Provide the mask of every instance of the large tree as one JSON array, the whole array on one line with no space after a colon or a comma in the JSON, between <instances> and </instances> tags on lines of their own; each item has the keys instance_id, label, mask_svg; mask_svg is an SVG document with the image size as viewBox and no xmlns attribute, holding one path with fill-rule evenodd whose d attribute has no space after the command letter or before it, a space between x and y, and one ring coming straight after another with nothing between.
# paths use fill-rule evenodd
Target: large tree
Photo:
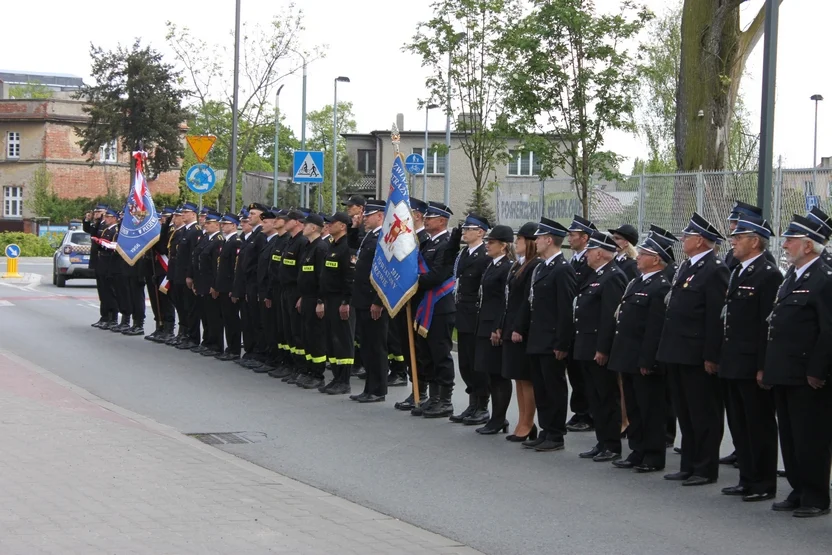
<instances>
[{"instance_id":1,"label":"large tree","mask_svg":"<svg viewBox=\"0 0 832 555\"><path fill-rule=\"evenodd\" d=\"M523 16L520 0L437 0L432 3L433 16L430 20L420 23L414 36L404 49L421 57L422 65L431 71L426 83L429 97L425 103L444 104L447 114L457 113L456 129L462 150L468 161L475 186L468 208L486 216L493 214L489 194L496 176L495 167L508 159L504 118L507 77L516 65L506 48L505 39L512 25ZM450 106L448 102L448 79L451 85ZM450 73L448 62L450 55Z\"/></svg>"},{"instance_id":2,"label":"large tree","mask_svg":"<svg viewBox=\"0 0 832 555\"><path fill-rule=\"evenodd\" d=\"M520 126L529 133L524 143L542 162L541 177L555 176L563 169L573 178L578 198L582 203L584 216L588 216L591 203L591 180L598 175L609 176L616 172L621 158L613 152L603 150L605 135L612 130L634 130L632 115L638 88L637 57L628 45L652 16L647 9L628 0L622 2L617 13L598 13L592 0L534 0L532 12L520 21L507 38L511 42L516 53L515 67L509 80L510 106Z\"/></svg>"},{"instance_id":3,"label":"large tree","mask_svg":"<svg viewBox=\"0 0 832 555\"><path fill-rule=\"evenodd\" d=\"M263 145L262 138L268 134L268 128L274 125L273 115L274 111L273 103L277 85L282 78L298 70L301 65L299 52L308 58L321 55L317 52L310 54L300 47L300 36L304 30L304 12L290 5L265 25L243 25L241 32L240 75L238 114L240 129L238 136L237 165L240 174L247 166L249 157L256 157ZM231 41L225 41L221 44L209 44L204 40L193 35L189 29L167 21L167 39L184 71L186 80L192 91L190 98L192 111L197 112L206 129L219 129L226 125L225 116L231 112L233 92L233 55L230 51ZM231 133L217 135L217 149L227 156L225 167L231 168ZM219 193L219 206L227 206L231 197L231 177L228 173ZM223 105L223 110L217 110L217 104Z\"/></svg>"},{"instance_id":4,"label":"large tree","mask_svg":"<svg viewBox=\"0 0 832 555\"><path fill-rule=\"evenodd\" d=\"M681 52L676 113L675 138L675 152L678 169L685 171L725 169L728 158L729 136L741 79L749 56L763 34L766 8L762 6L748 27L744 31L740 25L740 5L749 0L684 0L681 28Z\"/></svg>"},{"instance_id":5,"label":"large tree","mask_svg":"<svg viewBox=\"0 0 832 555\"><path fill-rule=\"evenodd\" d=\"M91 118L87 126L76 128L81 148L91 162L98 154L100 149L119 139L121 149L128 152L136 148L140 140L148 154L149 177L178 167L184 151L182 132L188 114L181 105L186 92L179 85L180 76L171 65L164 62L161 54L149 47L143 47L137 39L130 49L119 46L115 51L107 51L91 45L92 68L90 73L96 84L81 86L75 97L86 102L83 109Z\"/></svg>"}]
</instances>

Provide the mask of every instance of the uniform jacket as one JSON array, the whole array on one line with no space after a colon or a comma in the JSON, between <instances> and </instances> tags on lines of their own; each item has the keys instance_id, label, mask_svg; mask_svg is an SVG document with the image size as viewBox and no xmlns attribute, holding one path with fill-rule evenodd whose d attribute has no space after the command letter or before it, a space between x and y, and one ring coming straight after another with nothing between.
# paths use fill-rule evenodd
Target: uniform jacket
<instances>
[{"instance_id":1,"label":"uniform jacket","mask_svg":"<svg viewBox=\"0 0 832 555\"><path fill-rule=\"evenodd\" d=\"M430 236L427 231L423 228L417 232L417 239L420 246L421 246L421 244L430 239Z\"/></svg>"},{"instance_id":2,"label":"uniform jacket","mask_svg":"<svg viewBox=\"0 0 832 555\"><path fill-rule=\"evenodd\" d=\"M542 260L532 275L529 300L530 304L530 319L527 346L527 353L553 355L554 350L569 351L574 337L573 302L575 298L577 286L577 276L571 264L560 254L549 264Z\"/></svg>"},{"instance_id":3,"label":"uniform jacket","mask_svg":"<svg viewBox=\"0 0 832 555\"><path fill-rule=\"evenodd\" d=\"M577 282L577 287L581 287L585 283L587 279L591 279L593 271L588 265L586 261L586 252L578 259L569 261L575 271Z\"/></svg>"},{"instance_id":4,"label":"uniform jacket","mask_svg":"<svg viewBox=\"0 0 832 555\"><path fill-rule=\"evenodd\" d=\"M640 276L631 281L625 291L618 309L615 336L608 364L608 369L620 372L639 373L641 368L645 368L656 371L662 368L656 364L656 354L665 317L665 298L670 289L670 283L663 272L659 272L645 279Z\"/></svg>"},{"instance_id":5,"label":"uniform jacket","mask_svg":"<svg viewBox=\"0 0 832 555\"><path fill-rule=\"evenodd\" d=\"M84 220L82 226L84 231L94 238L100 238L101 231L103 228L103 222L102 219L91 221ZM91 241L90 250L89 269L94 270L97 268L99 251L100 247L95 241Z\"/></svg>"},{"instance_id":6,"label":"uniform jacket","mask_svg":"<svg viewBox=\"0 0 832 555\"><path fill-rule=\"evenodd\" d=\"M575 325L574 360L592 361L597 351L608 356L611 351L616 327L615 314L627 283L626 275L613 260L592 274L578 290L575 305Z\"/></svg>"},{"instance_id":7,"label":"uniform jacket","mask_svg":"<svg viewBox=\"0 0 832 555\"><path fill-rule=\"evenodd\" d=\"M687 260L681 264L675 281L671 286L657 358L661 362L697 366L701 366L704 361L719 362L722 339L722 326L721 313L724 303L729 272L725 264L711 250L692 266Z\"/></svg>"},{"instance_id":8,"label":"uniform jacket","mask_svg":"<svg viewBox=\"0 0 832 555\"><path fill-rule=\"evenodd\" d=\"M101 247L99 251L98 257L98 271L104 276L121 275L122 271L121 265L123 260L116 250ZM114 224L110 229L102 224L102 228L100 232L100 239L108 241L115 242L118 236L119 230L118 224Z\"/></svg>"},{"instance_id":9,"label":"uniform jacket","mask_svg":"<svg viewBox=\"0 0 832 555\"><path fill-rule=\"evenodd\" d=\"M270 260L268 270L269 287L271 288L271 295L267 298L278 298L280 294L280 274L282 266L283 256L284 251L289 242L292 238L289 233L283 233L270 242Z\"/></svg>"},{"instance_id":10,"label":"uniform jacket","mask_svg":"<svg viewBox=\"0 0 832 555\"><path fill-rule=\"evenodd\" d=\"M307 238L299 231L296 236L287 238L287 242L282 252L282 257L281 266L279 272L279 280L280 286L286 289L296 288L297 284L298 274L300 270L299 264L301 253L308 243Z\"/></svg>"},{"instance_id":11,"label":"uniform jacket","mask_svg":"<svg viewBox=\"0 0 832 555\"><path fill-rule=\"evenodd\" d=\"M234 276L234 280L232 288L232 297L245 299L247 283L245 268L246 266L245 259L252 251L252 246L249 240L242 233L239 237L238 248L236 258ZM252 236L249 233L249 238Z\"/></svg>"},{"instance_id":12,"label":"uniform jacket","mask_svg":"<svg viewBox=\"0 0 832 555\"><path fill-rule=\"evenodd\" d=\"M357 309L368 310L372 304L383 306L383 304L378 294L370 282L370 275L373 261L379 236L381 229L366 234L358 251L355 267L352 301L353 306Z\"/></svg>"},{"instance_id":13,"label":"uniform jacket","mask_svg":"<svg viewBox=\"0 0 832 555\"><path fill-rule=\"evenodd\" d=\"M338 296L342 305L350 304L352 297L355 269L355 262L351 253L346 235L337 241L333 241L329 246L321 276L321 293L326 296Z\"/></svg>"},{"instance_id":14,"label":"uniform jacket","mask_svg":"<svg viewBox=\"0 0 832 555\"><path fill-rule=\"evenodd\" d=\"M199 273L199 263L201 252L208 244L208 234L202 231L196 243L191 252L191 264L187 276L195 281Z\"/></svg>"},{"instance_id":15,"label":"uniform jacket","mask_svg":"<svg viewBox=\"0 0 832 555\"><path fill-rule=\"evenodd\" d=\"M453 275L453 263L446 263L446 252L450 245L449 241L450 236L448 231L433 239L429 239L420 245L420 252L429 272L419 276L417 292L413 300L414 306L418 306L425 294L429 291L443 284ZM434 308L434 314L450 314L456 311L453 295L449 294L438 301Z\"/></svg>"},{"instance_id":16,"label":"uniform jacket","mask_svg":"<svg viewBox=\"0 0 832 555\"><path fill-rule=\"evenodd\" d=\"M175 273L174 278L174 283L179 284L186 284L186 277L192 277L193 273L192 268L193 261L192 258L193 251L202 234L202 232L198 223L194 223L187 227L181 227L177 240Z\"/></svg>"},{"instance_id":17,"label":"uniform jacket","mask_svg":"<svg viewBox=\"0 0 832 555\"><path fill-rule=\"evenodd\" d=\"M279 250L280 246L277 234L268 237L262 233L263 245L257 255L257 266L255 280L258 298L261 302L267 299L272 299L272 281L270 277L270 268L273 263L273 258Z\"/></svg>"},{"instance_id":18,"label":"uniform jacket","mask_svg":"<svg viewBox=\"0 0 832 555\"><path fill-rule=\"evenodd\" d=\"M456 285L454 291L454 299L456 303L456 309L455 326L459 332L473 334L478 330L478 310L477 305L479 298L481 279L485 270L491 263L491 259L486 255L485 245L481 244L470 254L467 246L463 247L458 256L455 266Z\"/></svg>"},{"instance_id":19,"label":"uniform jacket","mask_svg":"<svg viewBox=\"0 0 832 555\"><path fill-rule=\"evenodd\" d=\"M763 381L771 385L806 385L807 376L830 380L830 357L832 351L832 269L820 261L815 261L790 288L789 286L795 267L789 269L777 294L769 322L767 347ZM825 387L831 387L828 382Z\"/></svg>"},{"instance_id":20,"label":"uniform jacket","mask_svg":"<svg viewBox=\"0 0 832 555\"><path fill-rule=\"evenodd\" d=\"M522 265L518 261L513 264L508 273L506 283L506 289L504 294L505 308L502 322L500 326L504 341L510 341L512 332L517 332L526 340L529 329L530 308L529 299L531 280L535 267L542 262L539 258L534 258L521 273L520 270Z\"/></svg>"},{"instance_id":21,"label":"uniform jacket","mask_svg":"<svg viewBox=\"0 0 832 555\"><path fill-rule=\"evenodd\" d=\"M678 269L678 265L674 262L670 262L672 263L668 264L664 271L662 272L669 284L673 283L676 273Z\"/></svg>"},{"instance_id":22,"label":"uniform jacket","mask_svg":"<svg viewBox=\"0 0 832 555\"><path fill-rule=\"evenodd\" d=\"M615 262L622 271L623 271L628 282L634 279L640 275L637 267L637 263L635 259L626 256L623 258L615 258Z\"/></svg>"},{"instance_id":23,"label":"uniform jacket","mask_svg":"<svg viewBox=\"0 0 832 555\"><path fill-rule=\"evenodd\" d=\"M756 379L756 372L764 368L768 330L768 317L771 312L777 292L783 278L777 267L770 262L767 257L762 256L753 262L739 275L739 262L730 275L726 295L723 325L724 334L720 362L719 376L723 378L742 379Z\"/></svg>"},{"instance_id":24,"label":"uniform jacket","mask_svg":"<svg viewBox=\"0 0 832 555\"><path fill-rule=\"evenodd\" d=\"M329 246L329 242L319 237L313 241L306 244L300 254L299 260L300 270L298 274L298 290L302 297L309 297L317 299L322 297L319 293L320 276L325 263Z\"/></svg>"},{"instance_id":25,"label":"uniform jacket","mask_svg":"<svg viewBox=\"0 0 832 555\"><path fill-rule=\"evenodd\" d=\"M245 274L246 287L248 291L256 291L258 284L257 277L259 256L265 245L266 239L261 226L257 226L251 233L247 241L247 251L240 261L243 265L243 269Z\"/></svg>"},{"instance_id":26,"label":"uniform jacket","mask_svg":"<svg viewBox=\"0 0 832 555\"><path fill-rule=\"evenodd\" d=\"M733 256L733 247L727 251L724 258L724 261L729 270L731 271L741 263ZM778 265L776 260L773 255L769 250L765 250L763 254L767 261L776 268Z\"/></svg>"},{"instance_id":27,"label":"uniform jacket","mask_svg":"<svg viewBox=\"0 0 832 555\"><path fill-rule=\"evenodd\" d=\"M195 286L198 295L208 295L211 289L215 284L217 280L220 255L224 245L224 237L221 232L218 232L210 238L206 235L202 247L199 251L198 264L198 270L195 279Z\"/></svg>"},{"instance_id":28,"label":"uniform jacket","mask_svg":"<svg viewBox=\"0 0 832 555\"><path fill-rule=\"evenodd\" d=\"M236 233L225 239L219 257L216 279L214 285L214 289L223 294L232 293L234 285L238 251L242 242Z\"/></svg>"},{"instance_id":29,"label":"uniform jacket","mask_svg":"<svg viewBox=\"0 0 832 555\"><path fill-rule=\"evenodd\" d=\"M489 264L485 269L482 276L478 303L479 307L476 333L478 337L488 338L502 325L505 309L505 299L506 281L513 262L505 256L494 264L489 257ZM459 309L455 318L459 319Z\"/></svg>"}]
</instances>

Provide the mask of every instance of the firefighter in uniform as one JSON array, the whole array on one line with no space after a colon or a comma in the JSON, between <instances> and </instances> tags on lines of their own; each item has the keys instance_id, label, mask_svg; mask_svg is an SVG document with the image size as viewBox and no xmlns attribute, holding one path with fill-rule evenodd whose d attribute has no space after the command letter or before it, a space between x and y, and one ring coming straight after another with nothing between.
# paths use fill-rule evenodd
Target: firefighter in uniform
<instances>
[{"instance_id":1,"label":"firefighter in uniform","mask_svg":"<svg viewBox=\"0 0 832 555\"><path fill-rule=\"evenodd\" d=\"M168 244L174 230L173 223L173 215L175 211L174 207L165 206L160 213L161 231L159 239L153 247L147 254L148 259L147 264L149 270L146 275L148 296L150 301L156 323L156 330L144 338L157 343L163 342L172 336L175 322L173 305L166 289L161 291L160 287L167 273L165 266L169 266L168 251Z\"/></svg>"},{"instance_id":2,"label":"firefighter in uniform","mask_svg":"<svg viewBox=\"0 0 832 555\"><path fill-rule=\"evenodd\" d=\"M103 325L108 323L115 318L112 307L106 305L104 301L108 296L106 292L102 295L102 290L104 281L98 261L101 248L95 240L91 240L90 250L89 268L95 272L96 287L100 303L100 316L99 320L91 325L92 327L99 328ZM103 215L108 207L104 204L98 204L92 212L86 212L82 225L83 230L87 233L94 239L100 239L104 228Z\"/></svg>"},{"instance_id":3,"label":"firefighter in uniform","mask_svg":"<svg viewBox=\"0 0 832 555\"><path fill-rule=\"evenodd\" d=\"M107 321L98 327L100 329L110 330L118 325L116 317L119 312L116 281L120 263L120 255L114 250L101 245L98 255L97 269L101 280L101 303L105 308L102 312L109 314ZM113 243L117 240L118 232L118 212L108 207L102 215L102 223L99 236L102 241Z\"/></svg>"},{"instance_id":4,"label":"firefighter in uniform","mask_svg":"<svg viewBox=\"0 0 832 555\"><path fill-rule=\"evenodd\" d=\"M324 393L333 395L350 393L349 380L354 359L355 311L351 309L351 305L355 268L355 260L348 245L347 232L351 223L349 216L343 212L337 212L331 217L330 229L332 240L320 277L320 293L316 308L317 314L322 312L326 323L327 353L334 379L318 390Z\"/></svg>"},{"instance_id":5,"label":"firefighter in uniform","mask_svg":"<svg viewBox=\"0 0 832 555\"><path fill-rule=\"evenodd\" d=\"M303 221L310 210L301 208L292 210L287 214L284 228L288 234L287 243L282 252L282 259L279 274L282 301L281 308L284 343L290 355L292 373L283 379L286 383L296 384L301 377L307 375L306 366L306 352L303 345L303 333L301 316L296 307L300 296L297 285L299 269L298 262L301 252L308 242L303 233Z\"/></svg>"},{"instance_id":6,"label":"firefighter in uniform","mask_svg":"<svg viewBox=\"0 0 832 555\"><path fill-rule=\"evenodd\" d=\"M244 286L245 295L244 299L246 303L244 325L249 334L249 338L245 345L245 354L237 363L246 368L253 369L263 366L265 359L264 355L266 347L260 313L260 306L258 284L258 262L260 254L265 245L266 239L263 233L261 216L267 209L263 204L253 203L248 206L248 219L252 229L245 246L241 251L238 266L242 265L243 276L240 281Z\"/></svg>"},{"instance_id":7,"label":"firefighter in uniform","mask_svg":"<svg viewBox=\"0 0 832 555\"><path fill-rule=\"evenodd\" d=\"M326 324L322 315L317 312L318 300L323 301L320 291L320 278L326 259L330 244L320 236L325 222L320 215L312 213L304 219L302 232L307 242L300 253L299 260L300 269L297 279L298 292L300 297L295 308L300 312L302 323L302 342L306 360L306 376L302 376L295 385L306 389L317 389L325 386L324 375L326 364Z\"/></svg>"},{"instance_id":8,"label":"firefighter in uniform","mask_svg":"<svg viewBox=\"0 0 832 555\"><path fill-rule=\"evenodd\" d=\"M233 290L236 273L237 258L241 242L236 231L240 223L238 216L230 212L224 214L220 222L220 230L224 237L224 241L219 257L217 272L214 288L219 294L220 307L226 345L225 351L214 356L219 360L227 361L239 359L241 352L241 336L240 303L233 296Z\"/></svg>"},{"instance_id":9,"label":"firefighter in uniform","mask_svg":"<svg viewBox=\"0 0 832 555\"><path fill-rule=\"evenodd\" d=\"M175 294L181 305L180 329L182 333L182 339L175 347L189 349L198 345L200 337L199 328L199 321L195 320L195 296L192 291L192 278L187 277L192 274L192 253L201 235L200 227L196 222L196 213L197 207L193 203L185 202L180 209L183 227L177 239L175 252L176 258L174 282Z\"/></svg>"},{"instance_id":10,"label":"firefighter in uniform","mask_svg":"<svg viewBox=\"0 0 832 555\"><path fill-rule=\"evenodd\" d=\"M204 315L204 336L203 347L199 352L202 356L217 356L223 352L223 332L222 309L218 291L215 286L217 281L220 255L224 244L224 237L220 230L221 215L213 211L209 211L206 215L204 223L205 240L203 248L199 251L197 272L195 278L195 287L197 294L200 298Z\"/></svg>"}]
</instances>

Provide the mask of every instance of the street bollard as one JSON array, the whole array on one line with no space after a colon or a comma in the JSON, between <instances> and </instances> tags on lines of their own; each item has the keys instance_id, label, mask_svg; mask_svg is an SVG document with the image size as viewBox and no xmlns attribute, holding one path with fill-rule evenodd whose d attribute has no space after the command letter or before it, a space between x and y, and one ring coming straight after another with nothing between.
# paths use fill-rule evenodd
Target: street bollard
<instances>
[{"instance_id":1,"label":"street bollard","mask_svg":"<svg viewBox=\"0 0 832 555\"><path fill-rule=\"evenodd\" d=\"M2 278L22 278L23 276L18 273L18 257L20 256L21 250L19 246L14 244L10 244L5 247L6 263L6 271L2 276Z\"/></svg>"}]
</instances>

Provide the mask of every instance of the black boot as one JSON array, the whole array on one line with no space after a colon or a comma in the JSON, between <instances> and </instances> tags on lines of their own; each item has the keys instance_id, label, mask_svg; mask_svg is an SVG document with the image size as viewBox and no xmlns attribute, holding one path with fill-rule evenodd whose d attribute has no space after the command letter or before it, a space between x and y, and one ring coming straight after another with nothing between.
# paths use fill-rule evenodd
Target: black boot
<instances>
[{"instance_id":1,"label":"black boot","mask_svg":"<svg viewBox=\"0 0 832 555\"><path fill-rule=\"evenodd\" d=\"M416 407L414 396L411 390L410 394L403 402L396 402L393 407L398 410L406 411L410 411ZM420 398L420 403L425 401L427 397L427 383L420 382L418 387Z\"/></svg>"},{"instance_id":2,"label":"black boot","mask_svg":"<svg viewBox=\"0 0 832 555\"><path fill-rule=\"evenodd\" d=\"M423 416L426 418L437 418L448 417L453 414L452 396L453 390L453 386L441 386L439 389L439 395L437 401L432 404L428 407L423 409Z\"/></svg>"},{"instance_id":3,"label":"black boot","mask_svg":"<svg viewBox=\"0 0 832 555\"><path fill-rule=\"evenodd\" d=\"M99 329L106 330L110 330L118 325L117 317L111 316L100 326L99 325Z\"/></svg>"},{"instance_id":4,"label":"black boot","mask_svg":"<svg viewBox=\"0 0 832 555\"><path fill-rule=\"evenodd\" d=\"M475 396L476 402L475 407L472 413L462 421L466 425L478 425L488 423L490 416L488 409L489 395L483 396Z\"/></svg>"},{"instance_id":5,"label":"black boot","mask_svg":"<svg viewBox=\"0 0 832 555\"><path fill-rule=\"evenodd\" d=\"M456 423L461 423L471 416L477 409L477 398L475 395L469 394L469 402L467 408L459 414L450 416L449 421Z\"/></svg>"},{"instance_id":6,"label":"black boot","mask_svg":"<svg viewBox=\"0 0 832 555\"><path fill-rule=\"evenodd\" d=\"M174 337L173 333L173 329L174 325L171 323L163 323L160 333L157 336L153 341L157 343L164 343L171 338Z\"/></svg>"},{"instance_id":7,"label":"black boot","mask_svg":"<svg viewBox=\"0 0 832 555\"><path fill-rule=\"evenodd\" d=\"M121 332L125 331L131 327L130 322L130 316L122 313L121 319L118 325L110 329L110 331L121 333Z\"/></svg>"},{"instance_id":8,"label":"black boot","mask_svg":"<svg viewBox=\"0 0 832 555\"><path fill-rule=\"evenodd\" d=\"M90 327L99 328L101 327L107 323L107 319L103 316L101 317L100 317L98 321L90 325L92 326Z\"/></svg>"},{"instance_id":9,"label":"black boot","mask_svg":"<svg viewBox=\"0 0 832 555\"><path fill-rule=\"evenodd\" d=\"M144 334L144 320L135 320L133 326L122 332L124 335L133 336L138 336Z\"/></svg>"},{"instance_id":10,"label":"black boot","mask_svg":"<svg viewBox=\"0 0 832 555\"><path fill-rule=\"evenodd\" d=\"M145 340L152 341L156 341L158 337L162 332L162 325L160 322L156 322L156 326L154 331L144 337Z\"/></svg>"},{"instance_id":11,"label":"black boot","mask_svg":"<svg viewBox=\"0 0 832 555\"><path fill-rule=\"evenodd\" d=\"M424 393L420 390L420 403L411 409L411 415L416 416L423 416L423 411L439 402L439 386L434 383L429 383L427 389Z\"/></svg>"}]
</instances>

